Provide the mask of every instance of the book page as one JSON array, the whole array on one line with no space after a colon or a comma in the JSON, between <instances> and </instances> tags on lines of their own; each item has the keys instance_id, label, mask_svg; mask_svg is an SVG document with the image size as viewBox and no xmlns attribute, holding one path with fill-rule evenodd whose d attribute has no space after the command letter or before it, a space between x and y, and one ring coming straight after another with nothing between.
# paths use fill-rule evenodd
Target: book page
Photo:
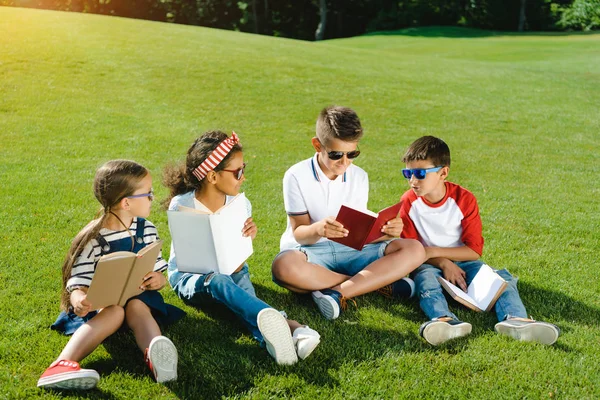
<instances>
[{"instance_id":1,"label":"book page","mask_svg":"<svg viewBox=\"0 0 600 400\"><path fill-rule=\"evenodd\" d=\"M179 211L192 213L203 214L211 214L205 211L193 208L179 205L177 209Z\"/></svg>"},{"instance_id":2,"label":"book page","mask_svg":"<svg viewBox=\"0 0 600 400\"><path fill-rule=\"evenodd\" d=\"M220 209L219 212L210 216L211 226L213 238L215 245L218 267L218 271L222 274L231 274L253 253L252 238L242 236L242 231L248 214L245 195L242 193L228 203L226 207Z\"/></svg>"},{"instance_id":3,"label":"book page","mask_svg":"<svg viewBox=\"0 0 600 400\"><path fill-rule=\"evenodd\" d=\"M139 295L143 291L138 287L142 284L143 278L146 274L154 270L157 258L162 246L162 240L158 240L146 246L138 252L133 266L129 275L127 284L124 289L118 304L123 306L132 297Z\"/></svg>"},{"instance_id":4,"label":"book page","mask_svg":"<svg viewBox=\"0 0 600 400\"><path fill-rule=\"evenodd\" d=\"M438 277L438 280L442 283L444 287L450 294L453 298L457 297L479 308L483 310L484 308L479 307L478 303L467 293L458 287L442 277ZM455 300L460 301L459 299Z\"/></svg>"},{"instance_id":5,"label":"book page","mask_svg":"<svg viewBox=\"0 0 600 400\"><path fill-rule=\"evenodd\" d=\"M467 292L470 297L474 299L476 303L481 309L486 310L490 304L497 296L498 291L504 287L505 280L496 273L490 266L483 264L479 271L473 279L468 288Z\"/></svg>"},{"instance_id":6,"label":"book page","mask_svg":"<svg viewBox=\"0 0 600 400\"><path fill-rule=\"evenodd\" d=\"M100 258L97 265L93 278L87 293L87 300L91 303L94 310L106 307L110 305L118 304L132 266L136 257L135 253L127 252L115 252Z\"/></svg>"},{"instance_id":7,"label":"book page","mask_svg":"<svg viewBox=\"0 0 600 400\"><path fill-rule=\"evenodd\" d=\"M177 267L180 272L201 273L205 274L214 271L217 266L217 261L215 249L212 236L209 214L191 213L179 211L167 211L168 221L174 249L176 254L176 259Z\"/></svg>"}]
</instances>

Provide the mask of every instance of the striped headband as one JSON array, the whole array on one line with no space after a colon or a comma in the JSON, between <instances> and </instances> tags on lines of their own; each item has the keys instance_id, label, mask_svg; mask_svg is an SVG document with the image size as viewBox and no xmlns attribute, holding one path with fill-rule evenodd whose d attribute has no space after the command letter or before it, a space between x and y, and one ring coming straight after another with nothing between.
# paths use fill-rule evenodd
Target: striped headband
<instances>
[{"instance_id":1,"label":"striped headband","mask_svg":"<svg viewBox=\"0 0 600 400\"><path fill-rule=\"evenodd\" d=\"M231 150L235 145L239 143L239 139L236 133L232 131L232 136L222 141L211 153L198 167L193 170L193 173L199 181L205 178L209 171L214 170L218 166Z\"/></svg>"}]
</instances>

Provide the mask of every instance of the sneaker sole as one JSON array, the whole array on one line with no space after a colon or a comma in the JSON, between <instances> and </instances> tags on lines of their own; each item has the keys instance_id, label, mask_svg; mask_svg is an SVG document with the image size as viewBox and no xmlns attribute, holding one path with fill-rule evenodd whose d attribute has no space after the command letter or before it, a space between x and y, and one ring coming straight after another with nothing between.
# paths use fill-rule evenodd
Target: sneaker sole
<instances>
[{"instance_id":1,"label":"sneaker sole","mask_svg":"<svg viewBox=\"0 0 600 400\"><path fill-rule=\"evenodd\" d=\"M177 370L178 356L176 347L168 338L160 336L153 339L149 345L148 356L153 367L157 383L162 383L175 380L177 379Z\"/></svg>"},{"instance_id":2,"label":"sneaker sole","mask_svg":"<svg viewBox=\"0 0 600 400\"><path fill-rule=\"evenodd\" d=\"M257 322L258 328L262 335L269 353L279 365L291 365L296 363L298 359L289 326L286 320L277 310L271 308L267 308L260 311L257 317Z\"/></svg>"},{"instance_id":3,"label":"sneaker sole","mask_svg":"<svg viewBox=\"0 0 600 400\"><path fill-rule=\"evenodd\" d=\"M339 307L337 303L330 296L324 295L319 291L314 291L316 292L312 292L312 297L314 301L317 305L322 315L328 320L333 320L339 317Z\"/></svg>"},{"instance_id":4,"label":"sneaker sole","mask_svg":"<svg viewBox=\"0 0 600 400\"><path fill-rule=\"evenodd\" d=\"M451 325L445 322L439 321L427 325L423 330L422 335L425 340L432 345L436 346L450 340L466 336L472 332L472 326L468 323L463 323L456 325Z\"/></svg>"},{"instance_id":5,"label":"sneaker sole","mask_svg":"<svg viewBox=\"0 0 600 400\"><path fill-rule=\"evenodd\" d=\"M495 326L495 329L498 333L509 336L517 340L536 342L547 345L552 345L558 340L559 333L555 327L549 324L539 322L536 322L524 325L515 326L499 323Z\"/></svg>"},{"instance_id":6,"label":"sneaker sole","mask_svg":"<svg viewBox=\"0 0 600 400\"><path fill-rule=\"evenodd\" d=\"M72 372L61 374L59 374L39 379L37 383L37 387L48 389L82 390L88 390L96 387L100 377L98 373L94 371L81 371L77 372Z\"/></svg>"}]
</instances>

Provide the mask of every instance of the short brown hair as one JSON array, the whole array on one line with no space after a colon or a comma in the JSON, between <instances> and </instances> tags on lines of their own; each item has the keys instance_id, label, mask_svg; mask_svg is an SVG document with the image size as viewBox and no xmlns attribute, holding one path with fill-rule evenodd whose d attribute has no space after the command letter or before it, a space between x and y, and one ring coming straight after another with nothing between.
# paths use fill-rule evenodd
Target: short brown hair
<instances>
[{"instance_id":1,"label":"short brown hair","mask_svg":"<svg viewBox=\"0 0 600 400\"><path fill-rule=\"evenodd\" d=\"M361 125L360 120L355 111L349 108L340 106L328 106L321 111L318 117L316 125L316 135L320 142L324 144L328 143L333 139L339 139L352 142L360 140L363 134L363 130Z\"/></svg>"},{"instance_id":2,"label":"short brown hair","mask_svg":"<svg viewBox=\"0 0 600 400\"><path fill-rule=\"evenodd\" d=\"M402 160L405 164L412 161L429 160L436 166L450 166L451 160L449 147L443 140L432 136L423 136L415 141L409 146L404 155Z\"/></svg>"}]
</instances>

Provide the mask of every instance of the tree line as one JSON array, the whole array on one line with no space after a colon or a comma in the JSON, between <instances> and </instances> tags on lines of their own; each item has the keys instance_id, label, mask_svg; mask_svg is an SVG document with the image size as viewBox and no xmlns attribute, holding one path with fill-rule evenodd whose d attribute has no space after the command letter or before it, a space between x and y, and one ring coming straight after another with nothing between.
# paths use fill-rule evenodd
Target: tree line
<instances>
[{"instance_id":1,"label":"tree line","mask_svg":"<svg viewBox=\"0 0 600 400\"><path fill-rule=\"evenodd\" d=\"M296 0L292 1L270 0L56 0L0 0L0 5L38 8L119 16L210 27L306 40L318 40L353 36L376 31L388 31L421 26L459 26L504 31L600 30L600 0Z\"/></svg>"}]
</instances>

